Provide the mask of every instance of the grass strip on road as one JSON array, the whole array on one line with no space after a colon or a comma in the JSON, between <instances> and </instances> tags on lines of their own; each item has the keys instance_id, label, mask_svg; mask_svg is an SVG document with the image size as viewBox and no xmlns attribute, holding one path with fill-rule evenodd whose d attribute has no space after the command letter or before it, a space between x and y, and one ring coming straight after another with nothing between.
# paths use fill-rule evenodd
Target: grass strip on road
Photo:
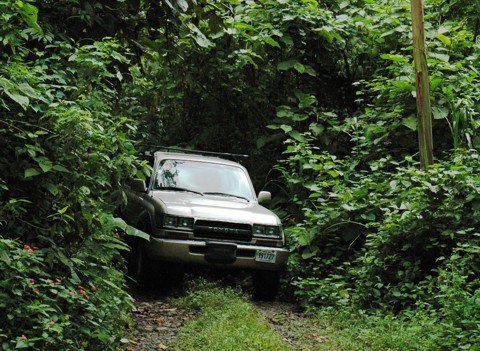
<instances>
[{"instance_id":1,"label":"grass strip on road","mask_svg":"<svg viewBox=\"0 0 480 351\"><path fill-rule=\"evenodd\" d=\"M172 348L179 351L186 350L231 351L255 351L259 350L266 351L278 351L289 350L288 345L274 332L270 326L241 293L230 288L221 288L212 283L202 280L198 280L185 296L176 300L177 304L183 308L189 309L195 312L196 316L185 325L179 333L175 343Z\"/></svg>"}]
</instances>

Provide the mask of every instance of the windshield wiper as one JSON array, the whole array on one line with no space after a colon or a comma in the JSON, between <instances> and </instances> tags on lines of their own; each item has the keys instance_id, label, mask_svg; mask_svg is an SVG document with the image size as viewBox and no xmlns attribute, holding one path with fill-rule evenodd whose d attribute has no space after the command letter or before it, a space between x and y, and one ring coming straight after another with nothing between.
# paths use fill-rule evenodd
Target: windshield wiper
<instances>
[{"instance_id":1,"label":"windshield wiper","mask_svg":"<svg viewBox=\"0 0 480 351\"><path fill-rule=\"evenodd\" d=\"M250 200L249 199L245 197L232 194L225 193L219 192L205 192L204 194L212 195L216 195L229 197L233 197L245 200L248 202L250 202Z\"/></svg>"},{"instance_id":2,"label":"windshield wiper","mask_svg":"<svg viewBox=\"0 0 480 351\"><path fill-rule=\"evenodd\" d=\"M185 188L179 187L168 186L166 187L160 187L156 189L159 190L165 190L180 191L189 192L201 195L203 196L204 194L201 192Z\"/></svg>"}]
</instances>

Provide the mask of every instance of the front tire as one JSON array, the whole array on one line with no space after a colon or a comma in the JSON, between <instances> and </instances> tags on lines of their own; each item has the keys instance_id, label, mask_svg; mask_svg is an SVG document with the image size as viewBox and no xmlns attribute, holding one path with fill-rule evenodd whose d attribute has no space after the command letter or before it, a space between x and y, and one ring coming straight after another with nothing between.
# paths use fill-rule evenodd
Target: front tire
<instances>
[{"instance_id":1,"label":"front tire","mask_svg":"<svg viewBox=\"0 0 480 351\"><path fill-rule=\"evenodd\" d=\"M152 260L148 258L146 251L146 246L147 242L143 239L137 237L132 248L132 261L130 265L130 271L129 273L132 279L136 282L138 287L142 289L149 288L153 286L156 279L154 269L154 265Z\"/></svg>"}]
</instances>

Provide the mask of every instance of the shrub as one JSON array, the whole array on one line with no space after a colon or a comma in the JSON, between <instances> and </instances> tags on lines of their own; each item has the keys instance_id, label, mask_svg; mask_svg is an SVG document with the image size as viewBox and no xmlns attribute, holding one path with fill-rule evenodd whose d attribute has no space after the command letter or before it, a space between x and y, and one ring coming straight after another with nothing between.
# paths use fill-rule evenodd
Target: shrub
<instances>
[{"instance_id":1,"label":"shrub","mask_svg":"<svg viewBox=\"0 0 480 351\"><path fill-rule=\"evenodd\" d=\"M372 311L379 309L397 313L420 307L429 315L445 324L434 337L437 345L470 345L478 336L478 301L480 202L479 154L475 151L458 151L448 160L439 162L426 171L419 170L411 159L398 163L388 158L369 162L368 167L353 167L350 159L340 160L325 152L318 152L308 143L299 142L288 148L288 158L279 166L289 187L302 189L295 193L304 195L292 199L302 211L297 213L296 224L287 230L293 254L288 265L296 295L305 306L348 306Z\"/></svg>"},{"instance_id":2,"label":"shrub","mask_svg":"<svg viewBox=\"0 0 480 351\"><path fill-rule=\"evenodd\" d=\"M5 351L23 348L35 350L117 350L121 342L121 338L125 333L125 327L129 321L128 311L133 306L124 289L124 281L121 271L109 260L116 259L118 265L122 261L114 246L124 246L119 240L107 235L100 235L94 239L87 239L75 254L67 258L60 248L43 248L0 237L0 308L2 312L0 319L0 344Z\"/></svg>"},{"instance_id":3,"label":"shrub","mask_svg":"<svg viewBox=\"0 0 480 351\"><path fill-rule=\"evenodd\" d=\"M38 9L27 1L0 2L0 32L3 39L0 70L0 133L2 137L0 157L0 343L3 350L22 348L36 350L112 350L118 347L128 321L127 314L132 306L124 289L123 266L119 250L126 248L116 237L107 219L121 198L120 185L122 179L135 171L134 149L130 137L135 131L131 119L118 112L123 104L118 86L123 77L120 72L128 61L123 47L114 39L79 44L53 32L55 28L47 25L45 32L37 23Z\"/></svg>"}]
</instances>

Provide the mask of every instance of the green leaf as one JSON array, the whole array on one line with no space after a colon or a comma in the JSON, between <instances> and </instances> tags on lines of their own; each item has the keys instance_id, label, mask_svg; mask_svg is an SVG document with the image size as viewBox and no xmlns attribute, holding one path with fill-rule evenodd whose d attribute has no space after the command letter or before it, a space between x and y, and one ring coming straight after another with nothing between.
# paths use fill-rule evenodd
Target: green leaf
<instances>
[{"instance_id":1,"label":"green leaf","mask_svg":"<svg viewBox=\"0 0 480 351\"><path fill-rule=\"evenodd\" d=\"M436 107L432 107L432 114L434 119L444 119L448 117L449 111L447 108L440 106L434 106Z\"/></svg>"},{"instance_id":2,"label":"green leaf","mask_svg":"<svg viewBox=\"0 0 480 351\"><path fill-rule=\"evenodd\" d=\"M113 51L112 53L111 51L111 56L116 60L123 63L127 63L129 62L127 58L123 55L115 51Z\"/></svg>"},{"instance_id":3,"label":"green leaf","mask_svg":"<svg viewBox=\"0 0 480 351\"><path fill-rule=\"evenodd\" d=\"M61 165L55 164L57 165L53 165L52 169L56 171L57 171L65 173L69 173L70 171L68 169Z\"/></svg>"},{"instance_id":4,"label":"green leaf","mask_svg":"<svg viewBox=\"0 0 480 351\"><path fill-rule=\"evenodd\" d=\"M187 11L189 6L188 5L187 1L185 0L176 0L176 3L184 13L185 12Z\"/></svg>"},{"instance_id":5,"label":"green leaf","mask_svg":"<svg viewBox=\"0 0 480 351\"><path fill-rule=\"evenodd\" d=\"M437 34L436 37L438 39L446 46L450 46L451 44L451 39L446 36L442 34Z\"/></svg>"},{"instance_id":6,"label":"green leaf","mask_svg":"<svg viewBox=\"0 0 480 351\"><path fill-rule=\"evenodd\" d=\"M336 172L338 171L331 170L327 172L329 173L328 174L334 178L335 178L339 177L340 173Z\"/></svg>"},{"instance_id":7,"label":"green leaf","mask_svg":"<svg viewBox=\"0 0 480 351\"><path fill-rule=\"evenodd\" d=\"M291 69L299 61L295 60L290 60L281 62L277 65L277 69L283 71L285 71Z\"/></svg>"},{"instance_id":8,"label":"green leaf","mask_svg":"<svg viewBox=\"0 0 480 351\"><path fill-rule=\"evenodd\" d=\"M429 56L433 57L441 61L445 62L449 62L450 58L450 56L445 54L434 53L430 53Z\"/></svg>"},{"instance_id":9,"label":"green leaf","mask_svg":"<svg viewBox=\"0 0 480 351\"><path fill-rule=\"evenodd\" d=\"M404 81L393 81L392 84L393 85L398 88L406 91L411 92L416 90L416 87L412 84L410 82Z\"/></svg>"},{"instance_id":10,"label":"green leaf","mask_svg":"<svg viewBox=\"0 0 480 351\"><path fill-rule=\"evenodd\" d=\"M9 94L7 91L7 95L20 105L22 108L26 109L27 106L28 108L29 102L29 98L23 95L17 94Z\"/></svg>"},{"instance_id":11,"label":"green leaf","mask_svg":"<svg viewBox=\"0 0 480 351\"><path fill-rule=\"evenodd\" d=\"M353 206L346 204L342 204L341 207L348 211L354 211L356 208Z\"/></svg>"},{"instance_id":12,"label":"green leaf","mask_svg":"<svg viewBox=\"0 0 480 351\"><path fill-rule=\"evenodd\" d=\"M149 234L145 232L135 228L131 226L127 226L126 231L127 234L133 236L137 237L142 238L148 241L150 240L150 236Z\"/></svg>"},{"instance_id":13,"label":"green leaf","mask_svg":"<svg viewBox=\"0 0 480 351\"><path fill-rule=\"evenodd\" d=\"M316 32L325 39L326 39L328 43L332 43L335 40L341 41L344 39L337 33L335 31L334 33L332 28L327 26L323 26L325 27L313 29L314 32Z\"/></svg>"},{"instance_id":14,"label":"green leaf","mask_svg":"<svg viewBox=\"0 0 480 351\"><path fill-rule=\"evenodd\" d=\"M42 170L45 173L49 171L53 168L53 165L51 161L44 157L39 157L35 159Z\"/></svg>"},{"instance_id":15,"label":"green leaf","mask_svg":"<svg viewBox=\"0 0 480 351\"><path fill-rule=\"evenodd\" d=\"M66 206L56 212L60 213L58 214L66 214L64 213L68 210L69 206Z\"/></svg>"},{"instance_id":16,"label":"green leaf","mask_svg":"<svg viewBox=\"0 0 480 351\"><path fill-rule=\"evenodd\" d=\"M54 196L58 195L59 191L58 187L55 185L51 183L46 183L42 185Z\"/></svg>"},{"instance_id":17,"label":"green leaf","mask_svg":"<svg viewBox=\"0 0 480 351\"><path fill-rule=\"evenodd\" d=\"M288 125L283 124L279 127L287 133L291 131L292 131L293 128L292 127Z\"/></svg>"},{"instance_id":18,"label":"green leaf","mask_svg":"<svg viewBox=\"0 0 480 351\"><path fill-rule=\"evenodd\" d=\"M302 142L306 141L306 139L302 134L297 131L292 130L294 131L289 132L289 135L296 140L300 142Z\"/></svg>"},{"instance_id":19,"label":"green leaf","mask_svg":"<svg viewBox=\"0 0 480 351\"><path fill-rule=\"evenodd\" d=\"M316 71L310 66L308 65L304 65L305 70L305 74L306 73L311 76L314 77L318 76L317 75Z\"/></svg>"},{"instance_id":20,"label":"green leaf","mask_svg":"<svg viewBox=\"0 0 480 351\"><path fill-rule=\"evenodd\" d=\"M440 85L444 82L444 80L438 77L435 77L430 80L431 90L434 90Z\"/></svg>"},{"instance_id":21,"label":"green leaf","mask_svg":"<svg viewBox=\"0 0 480 351\"><path fill-rule=\"evenodd\" d=\"M303 121L309 118L310 117L306 114L304 114L294 113L294 114L290 116L291 120L297 122Z\"/></svg>"},{"instance_id":22,"label":"green leaf","mask_svg":"<svg viewBox=\"0 0 480 351\"><path fill-rule=\"evenodd\" d=\"M324 126L319 124L315 122L314 122L310 124L309 128L313 133L316 137L317 136L323 133L324 129L325 129Z\"/></svg>"},{"instance_id":23,"label":"green leaf","mask_svg":"<svg viewBox=\"0 0 480 351\"><path fill-rule=\"evenodd\" d=\"M193 38L195 41L199 46L204 48L213 47L214 45L194 24L190 22L187 27L193 32Z\"/></svg>"},{"instance_id":24,"label":"green leaf","mask_svg":"<svg viewBox=\"0 0 480 351\"><path fill-rule=\"evenodd\" d=\"M383 58L381 59L390 60L394 62L404 62L404 63L408 62L408 58L405 57L397 54L383 54L379 57Z\"/></svg>"},{"instance_id":25,"label":"green leaf","mask_svg":"<svg viewBox=\"0 0 480 351\"><path fill-rule=\"evenodd\" d=\"M302 255L301 255L303 259L308 259L313 257L316 256L319 250L320 249L316 246L308 246L302 253Z\"/></svg>"},{"instance_id":26,"label":"green leaf","mask_svg":"<svg viewBox=\"0 0 480 351\"><path fill-rule=\"evenodd\" d=\"M298 242L300 246L307 246L311 243L315 236L315 232L312 230L302 230L298 235Z\"/></svg>"},{"instance_id":27,"label":"green leaf","mask_svg":"<svg viewBox=\"0 0 480 351\"><path fill-rule=\"evenodd\" d=\"M264 38L264 42L271 46L276 47L280 47L279 43L272 38L268 36Z\"/></svg>"},{"instance_id":28,"label":"green leaf","mask_svg":"<svg viewBox=\"0 0 480 351\"><path fill-rule=\"evenodd\" d=\"M27 169L26 169L24 174L24 178L27 178L39 175L40 173L37 169L31 168Z\"/></svg>"},{"instance_id":29,"label":"green leaf","mask_svg":"<svg viewBox=\"0 0 480 351\"><path fill-rule=\"evenodd\" d=\"M123 230L129 235L139 237L144 239L148 241L150 240L150 235L147 233L133 227L127 224L123 219L119 217L106 216L102 218L105 220L108 229L113 229L117 227Z\"/></svg>"},{"instance_id":30,"label":"green leaf","mask_svg":"<svg viewBox=\"0 0 480 351\"><path fill-rule=\"evenodd\" d=\"M294 67L294 69L298 72L302 74L305 72L305 68L304 65L299 62L296 62L293 67Z\"/></svg>"},{"instance_id":31,"label":"green leaf","mask_svg":"<svg viewBox=\"0 0 480 351\"><path fill-rule=\"evenodd\" d=\"M4 261L5 263L9 264L11 260L9 256L5 250L1 248L0 249L0 260Z\"/></svg>"},{"instance_id":32,"label":"green leaf","mask_svg":"<svg viewBox=\"0 0 480 351\"><path fill-rule=\"evenodd\" d=\"M286 117L290 117L293 113L290 108L289 106L279 106L277 110L276 116L280 118Z\"/></svg>"},{"instance_id":33,"label":"green leaf","mask_svg":"<svg viewBox=\"0 0 480 351\"><path fill-rule=\"evenodd\" d=\"M299 108L301 109L305 109L305 108L310 106L316 103L317 101L316 97L312 95L308 96L307 96L303 98L302 98L299 104Z\"/></svg>"},{"instance_id":34,"label":"green leaf","mask_svg":"<svg viewBox=\"0 0 480 351\"><path fill-rule=\"evenodd\" d=\"M22 349L27 348L29 347L28 343L27 343L23 340L19 340L16 342L15 349Z\"/></svg>"},{"instance_id":35,"label":"green leaf","mask_svg":"<svg viewBox=\"0 0 480 351\"><path fill-rule=\"evenodd\" d=\"M17 103L25 110L28 107L30 99L25 95L19 94L17 86L8 80L4 78L0 78L0 87L2 87L5 94L11 98L11 99Z\"/></svg>"},{"instance_id":36,"label":"green leaf","mask_svg":"<svg viewBox=\"0 0 480 351\"><path fill-rule=\"evenodd\" d=\"M15 0L15 5L24 20L28 25L36 30L40 33L44 33L40 27L37 22L38 9L34 6L26 2L25 2L18 0L16 2Z\"/></svg>"},{"instance_id":37,"label":"green leaf","mask_svg":"<svg viewBox=\"0 0 480 351\"><path fill-rule=\"evenodd\" d=\"M47 102L47 98L46 100L39 91L35 89L27 83L20 83L18 86L19 90L22 92L27 96L33 99L42 100L40 101Z\"/></svg>"},{"instance_id":38,"label":"green leaf","mask_svg":"<svg viewBox=\"0 0 480 351\"><path fill-rule=\"evenodd\" d=\"M413 116L409 116L411 117L404 118L402 122L402 124L413 131L417 131L418 121L417 117Z\"/></svg>"}]
</instances>

